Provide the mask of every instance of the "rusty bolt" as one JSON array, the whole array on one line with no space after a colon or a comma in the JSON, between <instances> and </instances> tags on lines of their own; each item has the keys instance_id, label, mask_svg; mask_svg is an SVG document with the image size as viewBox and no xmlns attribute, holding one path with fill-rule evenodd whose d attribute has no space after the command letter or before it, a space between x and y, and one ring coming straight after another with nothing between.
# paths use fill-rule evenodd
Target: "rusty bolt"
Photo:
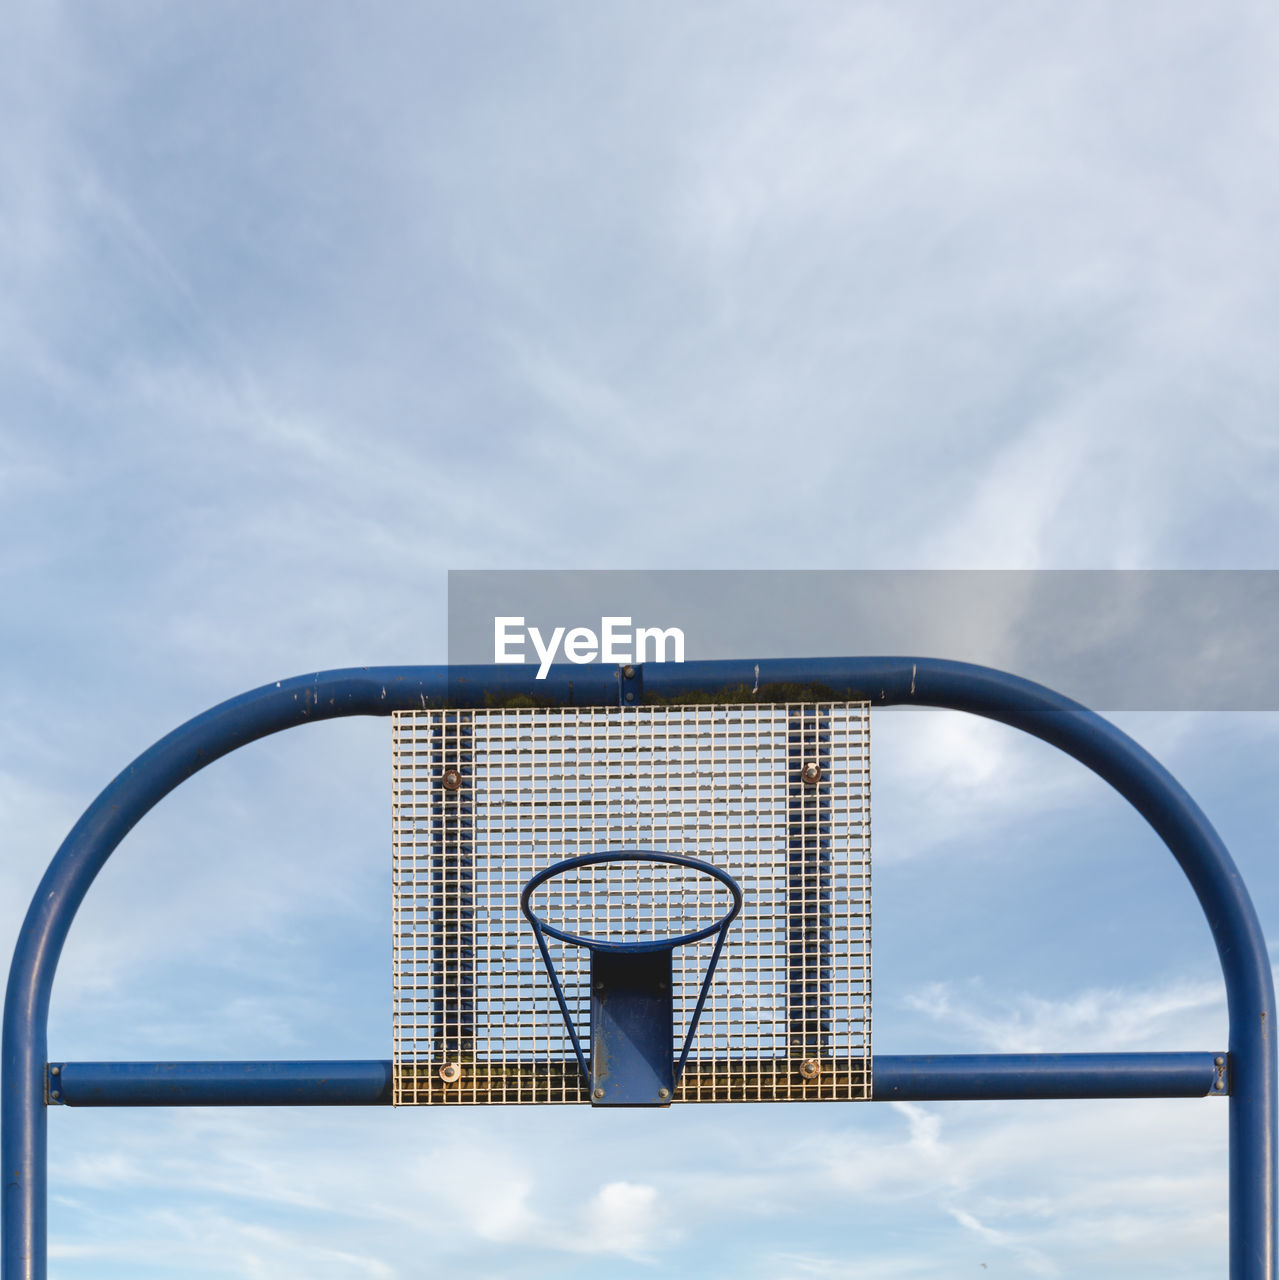
<instances>
[{"instance_id":1,"label":"rusty bolt","mask_svg":"<svg viewBox=\"0 0 1279 1280\"><path fill-rule=\"evenodd\" d=\"M459 1080L461 1074L460 1067L457 1063L447 1063L440 1068L439 1073L441 1079L446 1083L451 1084Z\"/></svg>"},{"instance_id":2,"label":"rusty bolt","mask_svg":"<svg viewBox=\"0 0 1279 1280\"><path fill-rule=\"evenodd\" d=\"M441 784L445 790L452 791L456 791L460 789L462 785L462 776L458 769L450 767L444 771L441 781Z\"/></svg>"},{"instance_id":3,"label":"rusty bolt","mask_svg":"<svg viewBox=\"0 0 1279 1280\"><path fill-rule=\"evenodd\" d=\"M820 1075L821 1067L820 1061L814 1058L805 1060L800 1067L800 1073L807 1080L815 1080Z\"/></svg>"},{"instance_id":4,"label":"rusty bolt","mask_svg":"<svg viewBox=\"0 0 1279 1280\"><path fill-rule=\"evenodd\" d=\"M822 770L820 764L815 761L809 761L803 765L801 775L803 782L809 785L815 785L822 779Z\"/></svg>"},{"instance_id":5,"label":"rusty bolt","mask_svg":"<svg viewBox=\"0 0 1279 1280\"><path fill-rule=\"evenodd\" d=\"M623 667L622 672L623 678L630 679L635 676L635 667L629 664Z\"/></svg>"}]
</instances>

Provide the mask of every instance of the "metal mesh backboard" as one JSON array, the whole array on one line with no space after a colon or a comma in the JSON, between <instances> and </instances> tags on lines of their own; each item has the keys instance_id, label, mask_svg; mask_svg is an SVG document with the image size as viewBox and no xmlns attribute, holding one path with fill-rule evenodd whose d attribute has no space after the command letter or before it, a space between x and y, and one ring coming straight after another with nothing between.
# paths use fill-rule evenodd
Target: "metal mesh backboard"
<instances>
[{"instance_id":1,"label":"metal mesh backboard","mask_svg":"<svg viewBox=\"0 0 1279 1280\"><path fill-rule=\"evenodd\" d=\"M869 712L867 704L825 703L413 711L393 716L394 968L394 1101L398 1104L587 1102L586 1087L532 931L518 907L522 887L536 871L570 856L612 849L649 849L695 857L725 869L743 887L744 905L728 936L674 1101L765 1101L869 1098L871 1086ZM627 939L678 934L695 918L708 922L723 911L723 892L710 877L668 879L669 867L628 864L624 875L564 877L540 903L567 931ZM675 1039L681 1044L705 973L713 940L675 949L672 982ZM580 1035L589 1042L589 952L551 941L551 955Z\"/></svg>"}]
</instances>

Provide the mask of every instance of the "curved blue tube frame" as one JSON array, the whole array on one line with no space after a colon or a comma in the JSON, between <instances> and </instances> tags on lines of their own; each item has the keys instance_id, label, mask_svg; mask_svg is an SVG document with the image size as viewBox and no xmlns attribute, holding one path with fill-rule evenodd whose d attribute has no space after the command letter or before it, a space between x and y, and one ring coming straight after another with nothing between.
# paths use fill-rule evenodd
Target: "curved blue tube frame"
<instances>
[{"instance_id":1,"label":"curved blue tube frame","mask_svg":"<svg viewBox=\"0 0 1279 1280\"><path fill-rule=\"evenodd\" d=\"M558 664L539 682L531 666L393 667L338 670L277 682L224 702L178 728L145 752L107 786L68 835L39 884L19 935L9 976L4 1013L0 1112L3 1183L3 1280L46 1280L47 1110L47 1015L58 959L76 911L99 871L129 830L170 791L214 760L254 740L312 721L445 705L482 706L521 694L572 705L621 705L724 691L738 701L742 691L777 685L820 686L825 697L959 710L1000 721L1050 743L1089 767L1129 801L1164 841L1186 875L1207 918L1223 969L1229 1010L1230 1277L1234 1280L1276 1280L1276 1046L1274 989L1265 941L1251 900L1231 857L1202 811L1163 767L1121 731L1081 705L1032 682L987 668L928 658L867 657L660 664L629 669ZM928 1070L951 1090L942 1097L1075 1096L1009 1092L994 1059L974 1056ZM912 1097L933 1097L915 1070ZM1086 1096L1104 1096L1095 1078ZM303 1089L301 1101L324 1101ZM1073 1076L1090 1074L1077 1063Z\"/></svg>"}]
</instances>

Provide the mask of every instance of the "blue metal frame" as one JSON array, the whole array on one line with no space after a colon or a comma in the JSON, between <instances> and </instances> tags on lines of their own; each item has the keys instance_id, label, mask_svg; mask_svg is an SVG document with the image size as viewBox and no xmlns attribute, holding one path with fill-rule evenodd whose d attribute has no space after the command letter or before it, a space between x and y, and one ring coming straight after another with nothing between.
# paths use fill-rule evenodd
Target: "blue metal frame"
<instances>
[{"instance_id":1,"label":"blue metal frame","mask_svg":"<svg viewBox=\"0 0 1279 1280\"><path fill-rule=\"evenodd\" d=\"M1040 685L985 668L932 658L869 658L666 663L624 672L604 667L556 665L542 682L525 666L359 668L322 673L268 685L212 708L159 741L107 786L71 831L40 882L19 935L8 980L0 1061L0 1164L3 1176L3 1280L46 1280L47 1110L46 1086L48 1009L59 955L76 912L99 870L130 829L169 791L216 759L252 741L312 721L442 705L483 706L510 696L536 694L541 701L598 706L725 692L735 699L772 685L820 687L826 697L955 709L997 720L1048 742L1089 767L1129 801L1168 846L1200 901L1216 945L1225 981L1230 1021L1228 1060L1228 1077L1230 1164L1230 1275L1233 1280L1276 1280L1276 1047L1274 990L1264 936L1240 873L1208 819L1172 776L1136 743L1095 713ZM901 1097L1106 1096L1110 1086L1122 1096L1169 1096L1165 1089L1203 1076L1205 1055L1092 1055L1008 1060L988 1057L896 1060L877 1058L876 1097L895 1083ZM295 1103L345 1102L344 1090L317 1090L311 1064L233 1064L247 1069L248 1091L296 1088ZM365 1102L380 1063L339 1064L358 1077ZM166 1081L134 1079L136 1092L163 1104ZM64 1090L83 1073L94 1079L92 1064L66 1064ZM166 1070L166 1064L138 1064L142 1075ZM1064 1093L1007 1092L1036 1087L1065 1089ZM181 1085L184 1065L167 1064ZM222 1100L246 1101L233 1088Z\"/></svg>"},{"instance_id":2,"label":"blue metal frame","mask_svg":"<svg viewBox=\"0 0 1279 1280\"><path fill-rule=\"evenodd\" d=\"M1228 1088L1225 1053L1148 1053L918 1056L878 1055L873 1059L873 1099L899 1101L1073 1099L1223 1096ZM87 1062L50 1064L46 1086L52 1103L73 1107L210 1106L392 1106L392 1065L391 1060L343 1061Z\"/></svg>"}]
</instances>

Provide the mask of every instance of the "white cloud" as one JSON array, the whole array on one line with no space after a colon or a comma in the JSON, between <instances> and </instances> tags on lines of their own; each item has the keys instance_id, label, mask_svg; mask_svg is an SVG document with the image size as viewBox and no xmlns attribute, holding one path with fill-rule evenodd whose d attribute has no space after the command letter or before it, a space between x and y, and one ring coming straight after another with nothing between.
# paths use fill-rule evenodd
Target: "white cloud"
<instances>
[{"instance_id":1,"label":"white cloud","mask_svg":"<svg viewBox=\"0 0 1279 1280\"><path fill-rule=\"evenodd\" d=\"M994 1229L981 1222L972 1214L964 1210L952 1207L949 1211L951 1215L961 1226L977 1235L983 1242L995 1247L998 1251L1007 1251L1023 1263L1029 1273L1034 1275L1051 1276L1061 1274L1059 1267L1049 1258L1036 1249L1027 1247L1007 1232Z\"/></svg>"},{"instance_id":2,"label":"white cloud","mask_svg":"<svg viewBox=\"0 0 1279 1280\"><path fill-rule=\"evenodd\" d=\"M1168 1048L1170 1039L1202 1050L1222 1046L1226 1040L1224 991L1220 980L1176 981L1150 989L1113 988L1084 990L1065 999L1051 999L1023 991L991 990L986 983L933 983L906 996L907 1006L955 1033L975 1052L1133 1052Z\"/></svg>"},{"instance_id":3,"label":"white cloud","mask_svg":"<svg viewBox=\"0 0 1279 1280\"><path fill-rule=\"evenodd\" d=\"M958 712L913 711L876 716L874 723L875 854L877 858L910 858L935 853L960 841L977 844L1019 822L1033 818L1040 821L1071 807L1082 807L1109 797L1108 789L1088 771L1059 752L1009 727Z\"/></svg>"},{"instance_id":4,"label":"white cloud","mask_svg":"<svg viewBox=\"0 0 1279 1280\"><path fill-rule=\"evenodd\" d=\"M585 1252L598 1253L615 1253L639 1260L648 1259L655 1244L669 1242L660 1238L661 1219L658 1190L652 1186L625 1182L612 1182L602 1187L587 1206L584 1229L575 1246Z\"/></svg>"}]
</instances>

